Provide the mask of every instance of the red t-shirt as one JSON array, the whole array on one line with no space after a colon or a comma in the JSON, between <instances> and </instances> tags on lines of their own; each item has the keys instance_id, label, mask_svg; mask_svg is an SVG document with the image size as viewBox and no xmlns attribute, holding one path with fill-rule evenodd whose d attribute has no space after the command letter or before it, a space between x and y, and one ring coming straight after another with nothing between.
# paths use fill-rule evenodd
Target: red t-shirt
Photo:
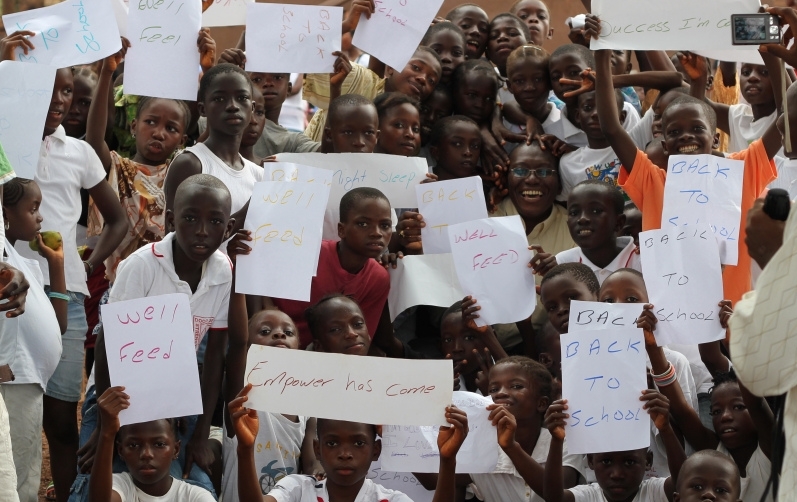
<instances>
[{"instance_id":1,"label":"red t-shirt","mask_svg":"<svg viewBox=\"0 0 797 502\"><path fill-rule=\"evenodd\" d=\"M321 246L317 274L312 281L310 302L305 302L274 298L273 302L276 307L290 316L296 325L299 332L301 347L306 347L312 340L304 315L305 310L329 294L339 293L352 297L359 305L363 313L370 336L373 337L387 300L390 284L389 274L379 263L372 259L368 261L361 271L356 274L351 274L342 268L338 257L336 241L324 240Z\"/></svg>"}]
</instances>

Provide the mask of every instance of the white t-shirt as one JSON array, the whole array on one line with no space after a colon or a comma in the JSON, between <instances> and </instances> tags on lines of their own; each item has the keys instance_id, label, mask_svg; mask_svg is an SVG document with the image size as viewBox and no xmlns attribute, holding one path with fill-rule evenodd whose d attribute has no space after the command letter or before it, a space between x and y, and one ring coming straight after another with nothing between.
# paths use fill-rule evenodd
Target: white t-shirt
<instances>
[{"instance_id":1,"label":"white t-shirt","mask_svg":"<svg viewBox=\"0 0 797 502\"><path fill-rule=\"evenodd\" d=\"M85 268L77 251L76 236L76 228L81 212L82 205L80 193L80 188L91 189L106 178L106 173L100 160L90 145L84 141L66 136L63 126L59 126L54 133L46 137L41 145L36 173L34 178L42 193L42 201L40 212L43 219L42 230L57 230L62 234L64 253L64 265L67 290L89 295L86 280ZM15 247L22 256L38 261L43 274L45 285L49 285L49 270L46 260L36 252L29 249L27 242L18 241Z\"/></svg>"},{"instance_id":2,"label":"white t-shirt","mask_svg":"<svg viewBox=\"0 0 797 502\"><path fill-rule=\"evenodd\" d=\"M697 394L707 393L713 385L713 378L702 360L699 352L699 348L697 344L688 345L670 344L668 348L685 356L689 362L690 368L695 383ZM682 378L678 375L679 380Z\"/></svg>"},{"instance_id":3,"label":"white t-shirt","mask_svg":"<svg viewBox=\"0 0 797 502\"><path fill-rule=\"evenodd\" d=\"M771 473L771 462L758 446L745 467L745 472L746 476L741 478L741 490L739 500L746 501L759 502L764 492ZM729 452L721 442L716 450L730 456ZM771 489L765 501L770 502L774 501Z\"/></svg>"},{"instance_id":4,"label":"white t-shirt","mask_svg":"<svg viewBox=\"0 0 797 502\"><path fill-rule=\"evenodd\" d=\"M640 254L636 252L636 247L631 236L621 236L617 238L617 245L624 245L623 249L607 267L601 268L595 265L588 259L584 256L580 247L576 247L562 251L556 254L556 260L557 264L576 262L585 264L591 268L596 275L600 284L613 272L622 268L630 268L642 272Z\"/></svg>"},{"instance_id":5,"label":"white t-shirt","mask_svg":"<svg viewBox=\"0 0 797 502\"><path fill-rule=\"evenodd\" d=\"M302 445L306 431L307 417L299 417L299 422L293 422L280 414L257 411L260 426L254 447L255 465L263 495L268 495L278 481L287 475L298 473ZM221 489L223 501L238 501L238 490L237 437L229 437L225 431L223 435L223 460L224 470Z\"/></svg>"},{"instance_id":6,"label":"white t-shirt","mask_svg":"<svg viewBox=\"0 0 797 502\"><path fill-rule=\"evenodd\" d=\"M136 487L129 472L128 473L113 474L113 484L112 489L120 495L122 502L215 502L214 498L210 492L198 486L194 486L176 478L172 478L172 483L171 487L167 493L160 497L152 496L145 493Z\"/></svg>"},{"instance_id":7,"label":"white t-shirt","mask_svg":"<svg viewBox=\"0 0 797 502\"><path fill-rule=\"evenodd\" d=\"M630 129L625 128L636 145L638 149L644 150L648 144L653 138L652 127L655 114L651 107L641 118L637 124Z\"/></svg>"},{"instance_id":8,"label":"white t-shirt","mask_svg":"<svg viewBox=\"0 0 797 502\"><path fill-rule=\"evenodd\" d=\"M566 106L560 110L555 107L551 110L547 118L541 125L546 134L553 134L569 144L580 148L588 146L588 140L585 133L567 118L567 109ZM627 131L632 130L640 121L639 115L630 103L624 101L623 109L626 113L626 117L623 123L623 128Z\"/></svg>"},{"instance_id":9,"label":"white t-shirt","mask_svg":"<svg viewBox=\"0 0 797 502\"><path fill-rule=\"evenodd\" d=\"M281 479L269 494L279 502L329 502L329 497L326 487L326 480L318 481L313 476L301 475L290 475ZM408 496L401 492L387 489L366 478L354 502L413 502Z\"/></svg>"},{"instance_id":10,"label":"white t-shirt","mask_svg":"<svg viewBox=\"0 0 797 502\"><path fill-rule=\"evenodd\" d=\"M569 194L578 183L587 180L598 180L617 187L617 180L621 166L621 163L611 147L600 149L593 149L587 146L565 154L561 157L559 166L560 178L562 189L557 199L566 201Z\"/></svg>"},{"instance_id":11,"label":"white t-shirt","mask_svg":"<svg viewBox=\"0 0 797 502\"><path fill-rule=\"evenodd\" d=\"M54 372L59 362L62 350L61 331L55 312L49 299L45 293L42 274L37 261L21 257L14 247L8 246L7 251L8 255L7 262L22 272L30 284L30 288L27 293L25 314L15 318L4 318L4 323L0 329L0 364L9 364L15 378L14 382L9 382L4 385L25 384L38 383L45 391L48 380Z\"/></svg>"},{"instance_id":12,"label":"white t-shirt","mask_svg":"<svg viewBox=\"0 0 797 502\"><path fill-rule=\"evenodd\" d=\"M664 484L667 478L652 478L654 479L643 480L635 497L632 502L668 502L667 496L664 490ZM588 485L580 485L569 489L573 495L576 502L606 502L602 489L597 483Z\"/></svg>"},{"instance_id":13,"label":"white t-shirt","mask_svg":"<svg viewBox=\"0 0 797 502\"><path fill-rule=\"evenodd\" d=\"M280 124L288 130L302 132L305 128L307 124L307 118L306 114L307 106L307 102L302 99L302 90L299 86L299 91L295 94L286 98L282 105L278 120ZM297 81L300 74L293 72L290 76L293 90L297 90Z\"/></svg>"},{"instance_id":14,"label":"white t-shirt","mask_svg":"<svg viewBox=\"0 0 797 502\"><path fill-rule=\"evenodd\" d=\"M734 153L747 149L752 142L762 137L770 125L776 121L777 117L777 111L771 114L754 121L751 105L745 104L735 104L729 106L728 114L729 124L729 132L728 153Z\"/></svg>"}]
</instances>

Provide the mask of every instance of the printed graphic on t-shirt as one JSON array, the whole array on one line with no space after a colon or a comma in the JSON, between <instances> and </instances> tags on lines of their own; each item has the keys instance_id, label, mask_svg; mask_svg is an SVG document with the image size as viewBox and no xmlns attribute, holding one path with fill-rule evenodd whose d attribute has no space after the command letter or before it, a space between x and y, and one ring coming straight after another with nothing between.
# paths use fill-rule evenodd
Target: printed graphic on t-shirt
<instances>
[{"instance_id":1,"label":"printed graphic on t-shirt","mask_svg":"<svg viewBox=\"0 0 797 502\"><path fill-rule=\"evenodd\" d=\"M588 180L595 180L602 181L615 187L617 187L617 179L621 163L616 159L608 163L600 164L595 164L586 168L585 172Z\"/></svg>"},{"instance_id":2,"label":"printed graphic on t-shirt","mask_svg":"<svg viewBox=\"0 0 797 502\"><path fill-rule=\"evenodd\" d=\"M202 340L207 332L211 327L215 318L209 317L193 316L193 324L195 340L195 347L199 347L199 345Z\"/></svg>"},{"instance_id":3,"label":"printed graphic on t-shirt","mask_svg":"<svg viewBox=\"0 0 797 502\"><path fill-rule=\"evenodd\" d=\"M282 478L292 473L294 469L293 467L273 467L279 460L273 460L266 466L261 469L261 475L259 479L262 494L267 495Z\"/></svg>"}]
</instances>

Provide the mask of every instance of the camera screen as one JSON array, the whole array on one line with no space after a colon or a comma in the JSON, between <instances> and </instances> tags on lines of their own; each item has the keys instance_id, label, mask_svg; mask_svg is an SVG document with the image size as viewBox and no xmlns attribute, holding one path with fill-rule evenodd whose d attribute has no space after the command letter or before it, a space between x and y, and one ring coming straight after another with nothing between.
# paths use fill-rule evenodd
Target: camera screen
<instances>
[{"instance_id":1,"label":"camera screen","mask_svg":"<svg viewBox=\"0 0 797 502\"><path fill-rule=\"evenodd\" d=\"M737 40L759 40L764 41L767 37L766 17L738 17L734 19L734 26L735 36Z\"/></svg>"}]
</instances>

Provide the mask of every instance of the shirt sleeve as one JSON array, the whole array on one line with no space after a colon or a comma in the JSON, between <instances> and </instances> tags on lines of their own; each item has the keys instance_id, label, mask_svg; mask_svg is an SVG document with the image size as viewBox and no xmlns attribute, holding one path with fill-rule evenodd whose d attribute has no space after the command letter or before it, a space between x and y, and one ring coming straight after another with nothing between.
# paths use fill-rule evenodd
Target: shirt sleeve
<instances>
[{"instance_id":1,"label":"shirt sleeve","mask_svg":"<svg viewBox=\"0 0 797 502\"><path fill-rule=\"evenodd\" d=\"M618 180L620 186L643 213L643 230L647 230L660 228L666 172L652 163L643 151L638 150L630 175L624 167L620 169Z\"/></svg>"},{"instance_id":2,"label":"shirt sleeve","mask_svg":"<svg viewBox=\"0 0 797 502\"><path fill-rule=\"evenodd\" d=\"M108 302L110 303L146 297L152 283L151 271L146 262L138 254L133 254L119 264L116 274L116 278L110 290Z\"/></svg>"},{"instance_id":3,"label":"shirt sleeve","mask_svg":"<svg viewBox=\"0 0 797 502\"><path fill-rule=\"evenodd\" d=\"M275 498L277 502L301 502L303 489L304 487L302 481L303 476L289 475L282 478L269 493L269 495Z\"/></svg>"},{"instance_id":4,"label":"shirt sleeve","mask_svg":"<svg viewBox=\"0 0 797 502\"><path fill-rule=\"evenodd\" d=\"M135 487L131 480L130 475L126 473L112 475L112 491L118 493L122 502L133 501L135 500Z\"/></svg>"},{"instance_id":5,"label":"shirt sleeve","mask_svg":"<svg viewBox=\"0 0 797 502\"><path fill-rule=\"evenodd\" d=\"M231 287L231 283L227 282L223 290L223 297L218 310L215 315L213 322L210 329L213 330L226 330L228 327L228 317L229 303Z\"/></svg>"},{"instance_id":6,"label":"shirt sleeve","mask_svg":"<svg viewBox=\"0 0 797 502\"><path fill-rule=\"evenodd\" d=\"M578 485L569 489L574 498L575 502L604 502L603 494L598 484L596 483L586 485Z\"/></svg>"},{"instance_id":7,"label":"shirt sleeve","mask_svg":"<svg viewBox=\"0 0 797 502\"><path fill-rule=\"evenodd\" d=\"M82 147L84 151L85 159L85 168L82 174L80 182L83 189L91 189L105 179L107 175L97 154L89 144L83 141L80 141Z\"/></svg>"}]
</instances>

